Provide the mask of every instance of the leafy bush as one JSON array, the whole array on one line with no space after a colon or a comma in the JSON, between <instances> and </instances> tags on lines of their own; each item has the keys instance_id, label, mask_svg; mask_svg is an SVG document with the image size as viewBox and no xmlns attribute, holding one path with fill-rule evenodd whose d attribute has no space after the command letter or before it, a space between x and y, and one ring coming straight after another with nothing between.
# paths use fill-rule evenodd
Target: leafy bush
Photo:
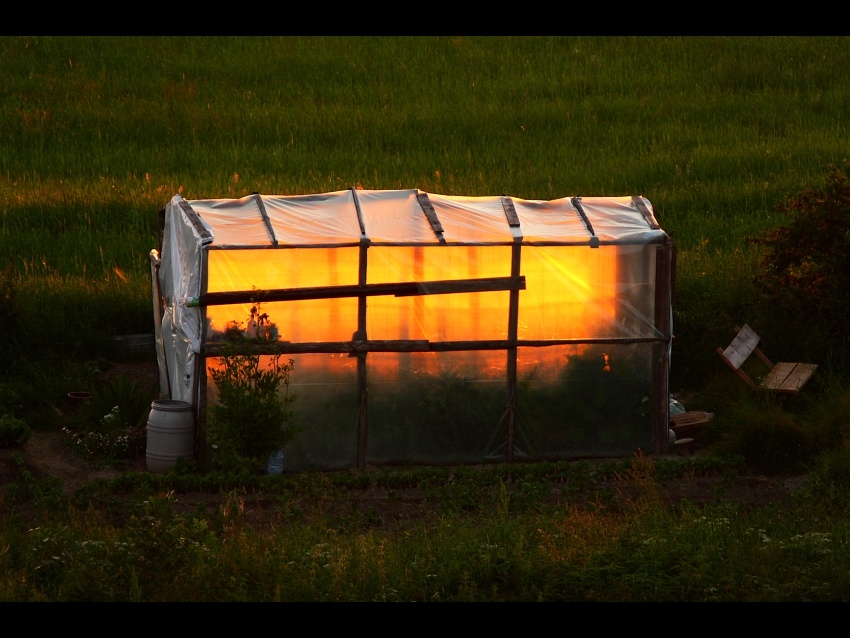
<instances>
[{"instance_id":1,"label":"leafy bush","mask_svg":"<svg viewBox=\"0 0 850 638\"><path fill-rule=\"evenodd\" d=\"M10 414L0 415L0 447L10 447L23 445L31 436L31 429L24 420L16 418Z\"/></svg>"},{"instance_id":2,"label":"leafy bush","mask_svg":"<svg viewBox=\"0 0 850 638\"><path fill-rule=\"evenodd\" d=\"M250 342L227 343L221 359L221 368L209 367L209 371L216 385L219 395L218 403L210 408L208 425L209 441L216 449L216 463L226 469L247 468L260 473L271 453L284 448L292 440L298 430L286 425L291 415L287 408L295 398L289 394L289 380L294 361L282 362L280 353L262 357L250 350Z\"/></svg>"},{"instance_id":3,"label":"leafy bush","mask_svg":"<svg viewBox=\"0 0 850 638\"><path fill-rule=\"evenodd\" d=\"M850 340L845 329L847 317L850 313L850 161L842 167L831 166L824 188L810 188L786 200L779 208L779 212L789 218L789 222L752 240L767 248L762 264L765 270L757 278L767 302L765 307L781 313L785 320L789 320L789 311L796 311L797 315L790 317L804 323L816 318L820 330L829 337L834 346L838 341L845 352Z\"/></svg>"},{"instance_id":4,"label":"leafy bush","mask_svg":"<svg viewBox=\"0 0 850 638\"><path fill-rule=\"evenodd\" d=\"M0 415L5 414L14 414L22 407L20 395L11 387L4 383L0 383Z\"/></svg>"}]
</instances>

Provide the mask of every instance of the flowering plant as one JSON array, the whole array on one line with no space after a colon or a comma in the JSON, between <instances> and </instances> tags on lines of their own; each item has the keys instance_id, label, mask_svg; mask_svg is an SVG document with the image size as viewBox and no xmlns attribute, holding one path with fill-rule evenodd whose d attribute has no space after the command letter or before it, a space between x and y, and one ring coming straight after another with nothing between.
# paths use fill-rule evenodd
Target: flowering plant
<instances>
[{"instance_id":1,"label":"flowering plant","mask_svg":"<svg viewBox=\"0 0 850 638\"><path fill-rule=\"evenodd\" d=\"M91 399L68 417L63 432L67 441L75 451L91 463L112 462L133 458L144 452L146 444L146 422L154 392L121 377L111 383L104 384L96 388Z\"/></svg>"},{"instance_id":2,"label":"flowering plant","mask_svg":"<svg viewBox=\"0 0 850 638\"><path fill-rule=\"evenodd\" d=\"M67 426L62 430L76 452L91 462L120 460L132 458L140 453L146 446L146 428L140 425L129 426L122 416L119 406L114 406L107 414L102 417L99 428L81 431L77 431Z\"/></svg>"}]
</instances>

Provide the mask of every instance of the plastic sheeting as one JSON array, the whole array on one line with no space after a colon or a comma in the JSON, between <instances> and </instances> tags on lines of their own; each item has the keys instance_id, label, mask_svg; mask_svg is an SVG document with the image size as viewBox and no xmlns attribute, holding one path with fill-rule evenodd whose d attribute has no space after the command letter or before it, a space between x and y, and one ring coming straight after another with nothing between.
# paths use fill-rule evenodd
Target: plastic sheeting
<instances>
[{"instance_id":1,"label":"plastic sheeting","mask_svg":"<svg viewBox=\"0 0 850 638\"><path fill-rule=\"evenodd\" d=\"M272 245L275 240L279 246L334 246L358 244L366 237L373 244L412 244L423 245L440 243L422 210L417 197L422 192L417 190L385 191L355 191L347 190L318 195L284 196L248 196L240 199L193 200L188 203L210 229L214 239L211 245L216 248L259 247ZM525 243L586 243L592 235L571 197L548 201L512 199L520 225L514 229L508 224L501 197L464 197L427 194L443 229L443 238L446 243L474 244L511 244L517 236ZM580 204L595 234L602 243L656 243L664 233L656 223L651 226L635 205L632 197L595 198L580 198ZM274 235L272 239L257 200L262 204ZM180 196L175 196L167 208L179 208ZM652 216L652 205L647 199L639 198ZM358 207L362 218L363 232L358 217Z\"/></svg>"},{"instance_id":2,"label":"plastic sheeting","mask_svg":"<svg viewBox=\"0 0 850 638\"><path fill-rule=\"evenodd\" d=\"M161 372L173 398L197 404L197 384L212 382L194 377L204 341L221 340L227 328L246 328L252 303L197 307L191 302L205 293L356 285L440 281L509 277L517 266L527 285L519 292L516 336L520 341L576 341L551 347L520 348L515 363L527 415L525 454L558 454L595 441L597 451L647 441L651 434L642 407L671 337L656 327L656 252L667 236L656 222L651 203L642 197L570 198L542 201L497 197L462 197L423 193L417 190L381 191L351 190L320 194L184 201L178 194L167 204L158 279L163 302ZM507 349L468 350L457 352L374 352L367 355L370 435L367 452L373 462L477 461L499 453L506 400ZM368 296L365 314L365 336L371 340L445 342L508 340L511 292L495 291L411 296ZM356 453L357 388L356 359L340 353L297 355L293 379L300 417L308 421L287 458L300 467L347 467ZM584 363L601 371L615 349L630 377L619 386L608 382L617 375L601 376L615 395L637 386L627 410L642 414L635 436L606 437L557 434L529 396L548 396ZM359 329L358 297L269 302L261 305L283 343L351 342ZM423 425L397 423L414 397L435 397L445 387L441 420L452 422L450 402L464 401L477 434L429 435L408 431ZM589 342L610 339L645 340L642 344L600 347Z\"/></svg>"}]
</instances>

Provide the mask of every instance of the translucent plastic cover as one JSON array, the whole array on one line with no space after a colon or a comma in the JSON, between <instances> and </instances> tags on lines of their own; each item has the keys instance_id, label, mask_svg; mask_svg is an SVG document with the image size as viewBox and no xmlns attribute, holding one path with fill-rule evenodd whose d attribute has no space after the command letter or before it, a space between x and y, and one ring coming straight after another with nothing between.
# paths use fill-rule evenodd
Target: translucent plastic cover
<instances>
[{"instance_id":1,"label":"translucent plastic cover","mask_svg":"<svg viewBox=\"0 0 850 638\"><path fill-rule=\"evenodd\" d=\"M373 243L407 244L462 243L510 243L520 238L526 243L546 242L565 243L588 242L593 236L602 242L616 243L660 241L664 233L655 222L651 203L642 197L564 198L548 201L501 197L468 197L431 194L414 189L391 191L351 190L312 195L288 196L248 196L238 199L193 200L187 203L209 227L216 247L313 246L355 244L365 239ZM429 215L439 222L437 231ZM518 223L511 223L513 213Z\"/></svg>"},{"instance_id":2,"label":"translucent plastic cover","mask_svg":"<svg viewBox=\"0 0 850 638\"><path fill-rule=\"evenodd\" d=\"M176 195L167 206L158 280L163 299L161 375L166 375L172 398L196 403L196 383L196 359L207 344L223 340L230 330L248 335L253 313L262 313L274 339L299 348L291 381L299 400L294 409L306 427L292 445L290 469L352 467L363 448L370 462L478 462L506 457L509 377L515 370L519 423L515 451L530 458L614 452L652 439L647 402L660 381L672 336L668 307L658 308L658 253L667 236L656 222L651 204L643 197L573 198L539 201L505 197L466 197L431 194L414 189L393 191L351 190L300 196L248 196L238 199L186 201ZM348 355L355 342L397 344L395 349ZM249 293L236 301L204 303L205 295ZM369 428L365 449L357 442L364 409ZM285 300L263 300L268 290L291 295ZM515 337L520 345L514 354L505 343ZM577 405L585 394L596 408Z\"/></svg>"}]
</instances>

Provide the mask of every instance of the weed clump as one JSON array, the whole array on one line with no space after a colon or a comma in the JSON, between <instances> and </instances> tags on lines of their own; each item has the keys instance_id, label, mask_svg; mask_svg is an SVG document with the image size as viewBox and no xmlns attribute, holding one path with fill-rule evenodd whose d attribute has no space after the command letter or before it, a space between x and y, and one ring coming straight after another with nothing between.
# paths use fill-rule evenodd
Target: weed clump
<instances>
[{"instance_id":1,"label":"weed clump","mask_svg":"<svg viewBox=\"0 0 850 638\"><path fill-rule=\"evenodd\" d=\"M746 465L756 471L768 474L799 471L803 469L804 464L816 451L816 440L812 433L794 415L787 412L779 405L765 401L753 401L743 400L734 405L721 417L718 449L725 454L743 457Z\"/></svg>"}]
</instances>

